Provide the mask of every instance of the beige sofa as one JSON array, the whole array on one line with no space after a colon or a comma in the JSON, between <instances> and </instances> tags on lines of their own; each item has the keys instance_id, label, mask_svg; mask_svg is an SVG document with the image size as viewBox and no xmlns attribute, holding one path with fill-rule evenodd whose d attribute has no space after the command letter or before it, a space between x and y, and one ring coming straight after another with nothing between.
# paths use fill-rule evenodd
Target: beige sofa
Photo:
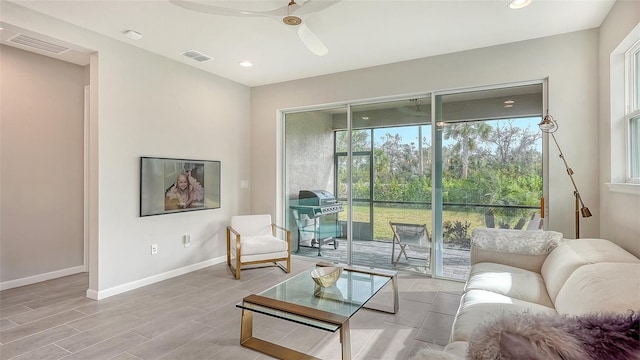
<instances>
[{"instance_id":1,"label":"beige sofa","mask_svg":"<svg viewBox=\"0 0 640 360\"><path fill-rule=\"evenodd\" d=\"M485 229L478 233L474 230L471 253L471 269L452 328L450 341L441 357L436 354L422 358L447 358L451 355L467 358L469 339L475 327L507 313L537 313L579 315L591 313L606 312L624 313L630 310L640 310L640 259L608 240L596 239L563 240L560 233L536 231L505 231ZM537 249L529 252L527 242Z\"/></svg>"}]
</instances>

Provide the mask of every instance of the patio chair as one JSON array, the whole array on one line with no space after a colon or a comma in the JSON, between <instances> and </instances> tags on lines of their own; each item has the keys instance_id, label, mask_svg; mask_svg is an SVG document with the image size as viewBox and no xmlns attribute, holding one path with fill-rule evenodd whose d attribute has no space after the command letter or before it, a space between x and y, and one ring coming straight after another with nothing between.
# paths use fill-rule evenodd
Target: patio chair
<instances>
[{"instance_id":1,"label":"patio chair","mask_svg":"<svg viewBox=\"0 0 640 360\"><path fill-rule=\"evenodd\" d=\"M284 272L289 273L291 268L290 253L290 231L271 222L271 216L267 214L263 215L254 215L232 216L231 222L226 231L227 239L227 261L228 265L236 279L240 279L241 275L242 266L270 263L272 264L264 266L279 266ZM276 237L276 230L280 230L280 237ZM286 262L286 268L282 266L279 262ZM234 260L232 265L232 257Z\"/></svg>"},{"instance_id":2,"label":"patio chair","mask_svg":"<svg viewBox=\"0 0 640 360\"><path fill-rule=\"evenodd\" d=\"M390 222L390 225L394 234L392 248L392 264L395 265L403 254L408 261L409 257L406 252L407 247L415 251L425 251L425 254L428 255L429 263L431 262L431 251L432 245L426 224L413 224ZM396 258L395 251L396 245L399 246L399 252Z\"/></svg>"}]
</instances>

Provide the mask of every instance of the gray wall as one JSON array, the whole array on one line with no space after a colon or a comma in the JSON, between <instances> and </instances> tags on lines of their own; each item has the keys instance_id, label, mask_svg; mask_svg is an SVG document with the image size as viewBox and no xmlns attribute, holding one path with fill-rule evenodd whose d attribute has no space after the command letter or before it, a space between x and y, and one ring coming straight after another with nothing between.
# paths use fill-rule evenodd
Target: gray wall
<instances>
[{"instance_id":1,"label":"gray wall","mask_svg":"<svg viewBox=\"0 0 640 360\"><path fill-rule=\"evenodd\" d=\"M600 158L599 179L599 187L601 202L600 211L601 236L616 242L626 249L640 256L640 189L636 189L634 194L611 191L607 183L623 180L625 173L625 138L623 122L624 106L623 51L640 38L640 1L617 1L600 28L599 59L600 86L599 93L599 136L593 144L598 144ZM634 36L628 37L633 28ZM613 75L611 68L613 62L614 68Z\"/></svg>"},{"instance_id":2,"label":"gray wall","mask_svg":"<svg viewBox=\"0 0 640 360\"><path fill-rule=\"evenodd\" d=\"M2 97L0 124L0 162L2 178L0 194L0 239L0 283L36 276L47 273L67 274L84 270L83 249L84 192L83 157L84 135L84 85L85 69L80 66L6 46L0 44L0 90Z\"/></svg>"},{"instance_id":3,"label":"gray wall","mask_svg":"<svg viewBox=\"0 0 640 360\"><path fill-rule=\"evenodd\" d=\"M153 54L118 41L23 8L11 2L1 1L0 6L3 22L94 51L90 66L91 99L88 150L89 254L90 288L87 293L91 298L103 298L219 262L226 259L225 228L231 215L249 212L249 190L240 188L241 181L249 179L250 166L249 117L250 92L248 87ZM139 165L141 156L152 156L221 161L221 208L139 218ZM182 241L184 234L191 234L191 246L184 249ZM33 265L30 256L15 259L16 263ZM158 255L150 255L150 244L158 244ZM8 175L3 171L2 182Z\"/></svg>"}]
</instances>

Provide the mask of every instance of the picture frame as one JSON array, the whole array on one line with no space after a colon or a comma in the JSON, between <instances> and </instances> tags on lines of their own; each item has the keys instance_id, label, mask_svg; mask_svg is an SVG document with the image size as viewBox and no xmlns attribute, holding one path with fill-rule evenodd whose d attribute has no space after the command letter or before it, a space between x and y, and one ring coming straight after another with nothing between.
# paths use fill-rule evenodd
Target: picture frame
<instances>
[{"instance_id":1,"label":"picture frame","mask_svg":"<svg viewBox=\"0 0 640 360\"><path fill-rule=\"evenodd\" d=\"M221 204L221 162L214 160L201 160L154 157L140 157L140 217L220 208Z\"/></svg>"}]
</instances>

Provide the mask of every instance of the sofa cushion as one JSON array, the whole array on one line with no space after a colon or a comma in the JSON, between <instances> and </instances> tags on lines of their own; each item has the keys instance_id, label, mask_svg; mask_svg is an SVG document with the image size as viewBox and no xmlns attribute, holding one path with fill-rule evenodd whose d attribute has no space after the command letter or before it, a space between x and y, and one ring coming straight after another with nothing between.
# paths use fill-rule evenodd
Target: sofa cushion
<instances>
[{"instance_id":1,"label":"sofa cushion","mask_svg":"<svg viewBox=\"0 0 640 360\"><path fill-rule=\"evenodd\" d=\"M640 310L640 263L597 263L583 266L576 270L567 280L559 292L555 304L556 310L561 314L571 314L578 315L596 312L608 312L621 313L631 310L636 311Z\"/></svg>"},{"instance_id":2,"label":"sofa cushion","mask_svg":"<svg viewBox=\"0 0 640 360\"><path fill-rule=\"evenodd\" d=\"M541 273L546 285L547 291L553 303L562 287L571 274L583 265L602 262L640 263L640 259L620 247L614 243L607 240L599 239L579 239L564 241L548 255L542 266Z\"/></svg>"},{"instance_id":3,"label":"sofa cushion","mask_svg":"<svg viewBox=\"0 0 640 360\"><path fill-rule=\"evenodd\" d=\"M473 330L484 321L488 321L509 313L520 313L524 312L537 313L558 314L554 309L543 305L512 298L507 296L484 290L469 290L462 297L460 306L453 325L450 341L468 341Z\"/></svg>"},{"instance_id":4,"label":"sofa cushion","mask_svg":"<svg viewBox=\"0 0 640 360\"><path fill-rule=\"evenodd\" d=\"M465 291L472 290L485 290L517 299L542 305L549 307L554 307L547 293L545 285L541 275L538 273L502 264L488 263L480 263L473 266L470 273L469 278L465 286Z\"/></svg>"}]
</instances>

